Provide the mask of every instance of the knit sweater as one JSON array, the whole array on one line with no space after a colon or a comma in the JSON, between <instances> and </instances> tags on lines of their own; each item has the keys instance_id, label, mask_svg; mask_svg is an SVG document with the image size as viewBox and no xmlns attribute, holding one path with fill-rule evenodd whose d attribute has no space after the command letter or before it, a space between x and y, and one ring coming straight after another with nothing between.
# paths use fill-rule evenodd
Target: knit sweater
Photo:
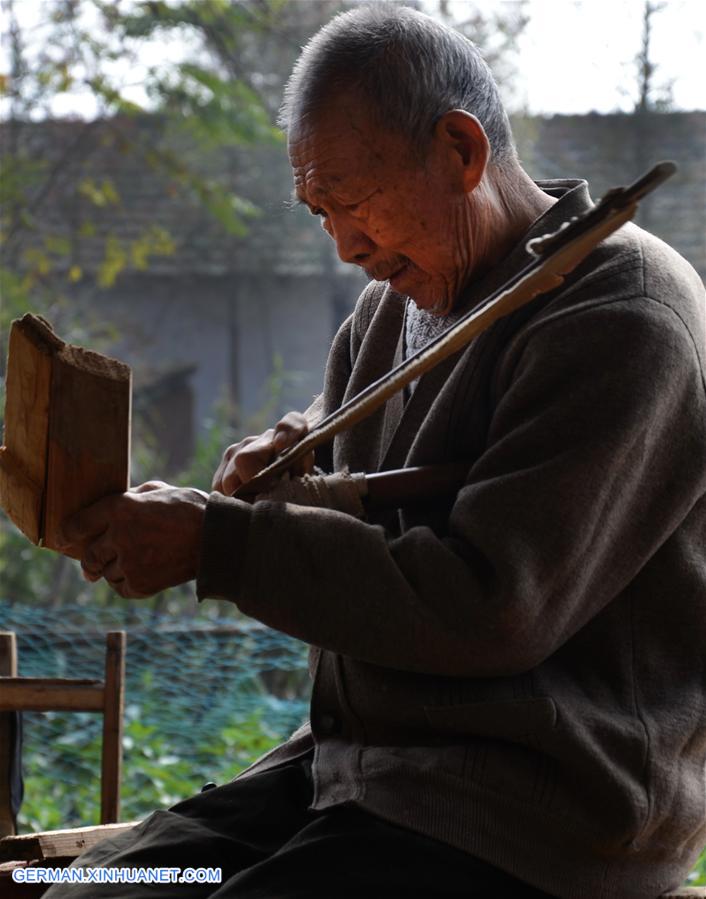
<instances>
[{"instance_id":1,"label":"knit sweater","mask_svg":"<svg viewBox=\"0 0 706 899\"><path fill-rule=\"evenodd\" d=\"M703 285L688 264L659 240L629 224L604 242L556 289L505 318L422 378L406 404L402 396L337 438L316 460L325 469L375 470L465 460L469 471L459 495L366 522L331 510L211 496L205 517L198 596L232 599L244 613L311 644L312 722L255 765L253 771L314 751L315 809L352 802L390 821L455 845L563 899L648 899L681 882L706 840L706 322ZM318 411L329 412L401 361L403 351L404 300L383 283L369 285L333 343ZM553 230L591 204L585 183L550 182L541 186L562 198L532 226L527 238ZM528 262L524 239L503 262L463 293L457 311L473 307Z\"/></svg>"}]
</instances>

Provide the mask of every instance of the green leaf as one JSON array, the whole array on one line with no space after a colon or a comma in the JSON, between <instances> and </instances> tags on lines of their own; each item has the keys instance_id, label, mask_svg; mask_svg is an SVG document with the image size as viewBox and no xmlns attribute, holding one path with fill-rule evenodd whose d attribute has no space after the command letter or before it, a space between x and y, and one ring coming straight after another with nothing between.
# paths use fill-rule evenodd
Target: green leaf
<instances>
[{"instance_id":1,"label":"green leaf","mask_svg":"<svg viewBox=\"0 0 706 899\"><path fill-rule=\"evenodd\" d=\"M71 251L71 244L69 239L62 235L53 234L45 236L43 243L48 253L62 257L68 255Z\"/></svg>"},{"instance_id":2,"label":"green leaf","mask_svg":"<svg viewBox=\"0 0 706 899\"><path fill-rule=\"evenodd\" d=\"M121 240L110 234L105 241L105 248L104 257L100 265L97 276L97 283L102 288L107 288L113 285L117 277L125 267L127 263L127 256Z\"/></svg>"},{"instance_id":3,"label":"green leaf","mask_svg":"<svg viewBox=\"0 0 706 899\"><path fill-rule=\"evenodd\" d=\"M109 205L116 205L121 201L114 184L111 179L105 177L99 185L93 178L83 178L78 185L78 192L89 200L94 205L98 207L105 207Z\"/></svg>"}]
</instances>

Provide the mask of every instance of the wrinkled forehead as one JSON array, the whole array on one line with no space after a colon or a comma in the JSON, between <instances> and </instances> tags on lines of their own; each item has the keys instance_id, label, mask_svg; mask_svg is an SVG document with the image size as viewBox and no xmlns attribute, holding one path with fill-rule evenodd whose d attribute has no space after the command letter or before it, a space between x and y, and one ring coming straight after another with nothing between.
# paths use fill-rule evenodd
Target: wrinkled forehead
<instances>
[{"instance_id":1,"label":"wrinkled forehead","mask_svg":"<svg viewBox=\"0 0 706 899\"><path fill-rule=\"evenodd\" d=\"M305 116L291 123L288 133L288 151L296 188L303 187L323 190L330 190L362 169L370 169L385 164L387 140L381 129L365 115L363 111L345 103L337 108L329 108L316 115Z\"/></svg>"},{"instance_id":2,"label":"wrinkled forehead","mask_svg":"<svg viewBox=\"0 0 706 899\"><path fill-rule=\"evenodd\" d=\"M331 120L346 121L361 124L373 118L370 102L360 90L350 86L331 85L324 91L307 92L295 102L291 102L290 113L287 127L288 135L295 133L302 127L308 128L323 125Z\"/></svg>"},{"instance_id":3,"label":"wrinkled forehead","mask_svg":"<svg viewBox=\"0 0 706 899\"><path fill-rule=\"evenodd\" d=\"M290 152L294 192L294 198L314 205L325 200L332 195L340 195L341 191L347 193L357 188L364 174L374 177L364 158L349 145L335 142L330 143L323 141L319 145L304 140Z\"/></svg>"},{"instance_id":4,"label":"wrinkled forehead","mask_svg":"<svg viewBox=\"0 0 706 899\"><path fill-rule=\"evenodd\" d=\"M308 147L339 142L364 144L372 141L380 129L364 103L356 94L342 93L319 107L301 113L290 121L287 134L288 151L291 158L299 155Z\"/></svg>"},{"instance_id":5,"label":"wrinkled forehead","mask_svg":"<svg viewBox=\"0 0 706 899\"><path fill-rule=\"evenodd\" d=\"M288 151L296 189L301 185L315 184L323 189L333 189L337 184L367 173L385 178L415 155L408 137L382 126L356 94L343 94L317 111L300 116L291 122L288 131Z\"/></svg>"}]
</instances>

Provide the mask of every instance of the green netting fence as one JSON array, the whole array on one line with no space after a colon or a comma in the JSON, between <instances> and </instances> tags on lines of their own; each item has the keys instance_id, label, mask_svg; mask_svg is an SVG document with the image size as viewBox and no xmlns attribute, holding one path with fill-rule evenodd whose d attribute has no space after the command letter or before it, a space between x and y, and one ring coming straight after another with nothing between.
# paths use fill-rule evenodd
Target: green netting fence
<instances>
[{"instance_id":1,"label":"green netting fence","mask_svg":"<svg viewBox=\"0 0 706 899\"><path fill-rule=\"evenodd\" d=\"M207 780L221 783L232 778L253 759L291 733L307 717L309 689L305 645L250 620L181 618L140 608L139 604L114 608L62 607L53 610L0 602L0 629L17 632L19 675L39 677L103 677L106 631L127 630L126 691L122 816L127 821L196 793ZM88 713L23 713L23 761L25 793L19 819L20 831L80 825L99 821L101 716Z\"/></svg>"}]
</instances>

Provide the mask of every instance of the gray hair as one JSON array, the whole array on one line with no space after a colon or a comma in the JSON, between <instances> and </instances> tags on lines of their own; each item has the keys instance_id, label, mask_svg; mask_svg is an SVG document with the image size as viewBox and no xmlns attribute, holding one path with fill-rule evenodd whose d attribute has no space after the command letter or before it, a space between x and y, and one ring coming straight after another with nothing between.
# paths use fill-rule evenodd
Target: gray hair
<instances>
[{"instance_id":1,"label":"gray hair","mask_svg":"<svg viewBox=\"0 0 706 899\"><path fill-rule=\"evenodd\" d=\"M516 162L516 152L509 122L493 77L477 47L460 33L411 8L387 3L363 6L336 16L315 34L303 49L286 86L279 123L287 131L306 114L316 114L336 92L352 89L371 102L373 116L380 125L403 134L423 153L427 149L435 124L442 115L453 109L462 109L476 116L485 129L491 148L491 161L500 169Z\"/></svg>"}]
</instances>

